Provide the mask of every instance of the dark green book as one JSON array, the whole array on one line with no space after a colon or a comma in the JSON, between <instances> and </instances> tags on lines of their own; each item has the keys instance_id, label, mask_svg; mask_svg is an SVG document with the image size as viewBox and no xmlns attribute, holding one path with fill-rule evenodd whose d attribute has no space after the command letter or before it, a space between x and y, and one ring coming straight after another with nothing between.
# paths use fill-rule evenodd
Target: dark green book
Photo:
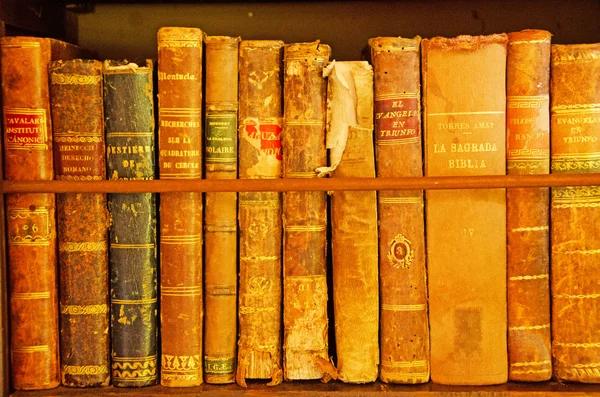
<instances>
[{"instance_id":1,"label":"dark green book","mask_svg":"<svg viewBox=\"0 0 600 397\"><path fill-rule=\"evenodd\" d=\"M156 217L155 194L148 193L108 194L109 215L111 219L109 245L111 315L111 349L113 386L121 387L137 387L157 384L158 375L157 356L158 338L157 315L157 270ZM152 62L148 60L145 66L124 62L104 61L104 98L108 180L127 180L154 179L155 172L154 149L154 119Z\"/></svg>"}]
</instances>

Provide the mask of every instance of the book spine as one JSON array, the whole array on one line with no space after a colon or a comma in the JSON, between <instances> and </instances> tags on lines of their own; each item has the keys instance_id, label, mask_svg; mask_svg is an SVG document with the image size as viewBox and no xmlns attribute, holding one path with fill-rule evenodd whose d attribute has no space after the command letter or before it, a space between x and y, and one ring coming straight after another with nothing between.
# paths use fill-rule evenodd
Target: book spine
<instances>
[{"instance_id":1,"label":"book spine","mask_svg":"<svg viewBox=\"0 0 600 397\"><path fill-rule=\"evenodd\" d=\"M551 211L551 230L552 347L554 375L557 380L591 383L600 383L600 372L597 365L600 360L600 345L597 340L600 323L596 316L600 268L599 254L600 238L597 229L600 219L598 204L600 200L600 186L572 186L552 188ZM600 173L600 91L597 86L600 79L600 43L575 45L552 45L551 52L551 173Z\"/></svg>"},{"instance_id":2,"label":"book spine","mask_svg":"<svg viewBox=\"0 0 600 397\"><path fill-rule=\"evenodd\" d=\"M202 276L202 192L186 192L182 193L161 193L160 198L160 271L161 290L160 295L161 317L161 385L174 387L197 386L203 382L202 369L203 303ZM200 29L190 28L165 27L158 30L158 43L159 153L159 179L189 180L202 178L202 46L203 34Z\"/></svg>"},{"instance_id":3,"label":"book spine","mask_svg":"<svg viewBox=\"0 0 600 397\"><path fill-rule=\"evenodd\" d=\"M281 243L282 233L281 210L281 194L277 192L240 192L238 207L239 231L239 325L238 360L236 382L245 387L245 379L271 379L270 385L280 384L283 377L281 357L281 316L282 280ZM282 95L281 72L283 41L241 41L239 56L239 94L240 104L238 121L239 159L239 177L246 179L273 179L281 177L281 165Z\"/></svg>"},{"instance_id":4,"label":"book spine","mask_svg":"<svg viewBox=\"0 0 600 397\"><path fill-rule=\"evenodd\" d=\"M506 259L506 189L427 191L426 217L431 342L431 377L434 382L446 384L477 385L505 383L508 376L507 346ZM505 133L506 107L505 82L507 38L505 34L485 36L461 36L451 39L440 37L422 41L422 46L425 149L425 172L427 176L502 175L506 173Z\"/></svg>"},{"instance_id":5,"label":"book spine","mask_svg":"<svg viewBox=\"0 0 600 397\"><path fill-rule=\"evenodd\" d=\"M377 217L377 196L375 191L362 191L354 192L336 191L331 194L332 252L333 278L333 295L337 360L337 370L340 380L347 383L360 383L375 382L379 372L379 279ZM375 178L375 166L373 142L373 69L366 61L358 62L336 62L327 67L328 82L327 111L327 147L330 151L330 162L332 167L336 167L332 172L332 177L337 178L353 177L358 178Z\"/></svg>"},{"instance_id":6,"label":"book spine","mask_svg":"<svg viewBox=\"0 0 600 397\"><path fill-rule=\"evenodd\" d=\"M60 379L58 332L58 299L57 294L55 200L54 194L8 194L6 198L8 277L10 308L10 345L13 388L17 390L54 388L59 385ZM52 131L48 77L48 67L51 60L51 46L49 40L27 37L2 37L0 43L1 75L2 84L4 139L4 178L8 180L53 180L52 145Z\"/></svg>"},{"instance_id":7,"label":"book spine","mask_svg":"<svg viewBox=\"0 0 600 397\"><path fill-rule=\"evenodd\" d=\"M110 374L108 289L108 257L107 253L108 223L106 195L101 193L57 194L57 213L59 277L61 376L63 385L77 387L107 386L110 382ZM60 180L91 181L106 179L103 110L102 63L90 60L53 61L49 68L54 147L55 178Z\"/></svg>"},{"instance_id":8,"label":"book spine","mask_svg":"<svg viewBox=\"0 0 600 397\"><path fill-rule=\"evenodd\" d=\"M427 300L423 191L378 191L380 292L381 296L381 364L380 381L387 383L402 383L411 384L428 382L430 374L429 331ZM401 177L423 176L421 120L420 70L420 37L412 38L381 37L369 40L374 71L375 93L374 97L377 174L378 178Z\"/></svg>"},{"instance_id":9,"label":"book spine","mask_svg":"<svg viewBox=\"0 0 600 397\"><path fill-rule=\"evenodd\" d=\"M150 193L108 194L108 204L110 220L109 245L112 359L112 371L113 385L119 387L137 387L157 384L157 347L158 343L157 310L156 216L155 195ZM110 180L154 179L154 119L152 65L151 60L144 66L123 62L104 61L104 95L107 154L107 169Z\"/></svg>"},{"instance_id":10,"label":"book spine","mask_svg":"<svg viewBox=\"0 0 600 397\"><path fill-rule=\"evenodd\" d=\"M550 336L549 235L549 188L520 188L507 190L507 267L509 379L517 381L545 381L552 376ZM549 174L550 135L549 98L550 44L551 33L539 30L526 30L508 34L507 73L507 173L511 175Z\"/></svg>"},{"instance_id":11,"label":"book spine","mask_svg":"<svg viewBox=\"0 0 600 397\"><path fill-rule=\"evenodd\" d=\"M212 192L205 195L205 259L206 294L205 310L204 373L206 383L222 384L235 382L236 367L237 319L237 192ZM205 170L207 179L237 179L238 54L239 37L207 36L205 40L206 52L206 89Z\"/></svg>"},{"instance_id":12,"label":"book spine","mask_svg":"<svg viewBox=\"0 0 600 397\"><path fill-rule=\"evenodd\" d=\"M283 218L284 236L283 240L284 336L284 380L320 379L325 375L323 364L329 362L328 346L327 291L326 266L327 248L326 238L327 222L327 204L325 192L283 192ZM285 178L312 178L317 177L316 168L326 164L325 131L326 107L326 82L322 75L323 69L331 54L330 46L315 42L290 44L285 47L284 62L284 125L282 133L283 156L283 174Z\"/></svg>"}]
</instances>

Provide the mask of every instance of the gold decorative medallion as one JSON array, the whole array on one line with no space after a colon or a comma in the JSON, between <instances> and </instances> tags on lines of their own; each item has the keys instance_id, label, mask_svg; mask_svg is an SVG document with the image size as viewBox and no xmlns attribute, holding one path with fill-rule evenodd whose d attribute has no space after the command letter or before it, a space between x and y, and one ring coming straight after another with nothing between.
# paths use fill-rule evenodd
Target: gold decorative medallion
<instances>
[{"instance_id":1,"label":"gold decorative medallion","mask_svg":"<svg viewBox=\"0 0 600 397\"><path fill-rule=\"evenodd\" d=\"M408 268L412 262L414 258L414 253L411 246L411 242L407 238L401 234L398 234L390 243L389 249L387 255L390 265L396 268Z\"/></svg>"}]
</instances>

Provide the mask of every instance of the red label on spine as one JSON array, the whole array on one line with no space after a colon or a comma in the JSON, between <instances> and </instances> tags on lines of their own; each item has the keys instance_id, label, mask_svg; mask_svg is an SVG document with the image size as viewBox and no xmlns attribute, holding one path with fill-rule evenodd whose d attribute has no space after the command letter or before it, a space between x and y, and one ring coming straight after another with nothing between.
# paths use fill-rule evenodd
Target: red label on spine
<instances>
[{"instance_id":1,"label":"red label on spine","mask_svg":"<svg viewBox=\"0 0 600 397\"><path fill-rule=\"evenodd\" d=\"M375 101L375 122L378 140L399 140L420 138L420 118L419 101L416 97L414 98L385 99Z\"/></svg>"},{"instance_id":2,"label":"red label on spine","mask_svg":"<svg viewBox=\"0 0 600 397\"><path fill-rule=\"evenodd\" d=\"M270 156L274 156L277 160L282 161L282 156L280 134L282 130L279 120L265 120L263 124L259 120L250 118L244 121L244 127L246 134L246 139L255 147L265 154Z\"/></svg>"},{"instance_id":3,"label":"red label on spine","mask_svg":"<svg viewBox=\"0 0 600 397\"><path fill-rule=\"evenodd\" d=\"M46 109L4 108L4 122L6 142L6 149L23 149L48 150L48 139L46 123Z\"/></svg>"}]
</instances>

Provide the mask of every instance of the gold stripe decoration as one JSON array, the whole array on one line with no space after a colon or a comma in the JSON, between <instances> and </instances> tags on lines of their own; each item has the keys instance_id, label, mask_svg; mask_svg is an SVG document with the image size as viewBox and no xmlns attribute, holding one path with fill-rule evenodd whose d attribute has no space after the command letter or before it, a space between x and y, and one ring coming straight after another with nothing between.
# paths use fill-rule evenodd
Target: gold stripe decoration
<instances>
[{"instance_id":1,"label":"gold stripe decoration","mask_svg":"<svg viewBox=\"0 0 600 397\"><path fill-rule=\"evenodd\" d=\"M325 124L324 121L320 120L300 120L296 121L288 120L283 124L286 126L322 126Z\"/></svg>"},{"instance_id":2,"label":"gold stripe decoration","mask_svg":"<svg viewBox=\"0 0 600 397\"><path fill-rule=\"evenodd\" d=\"M107 132L107 137L152 137L154 136L154 132Z\"/></svg>"},{"instance_id":3,"label":"gold stripe decoration","mask_svg":"<svg viewBox=\"0 0 600 397\"><path fill-rule=\"evenodd\" d=\"M471 112L454 112L432 113L426 113L426 116L434 116L432 117L441 116L464 115L496 115L494 114L500 115L504 115L506 111L475 111Z\"/></svg>"},{"instance_id":4,"label":"gold stripe decoration","mask_svg":"<svg viewBox=\"0 0 600 397\"><path fill-rule=\"evenodd\" d=\"M16 293L16 292L11 294L10 299L13 300L30 300L45 299L49 299L51 295L51 292L32 292Z\"/></svg>"},{"instance_id":5,"label":"gold stripe decoration","mask_svg":"<svg viewBox=\"0 0 600 397\"><path fill-rule=\"evenodd\" d=\"M596 186L579 186L575 187L552 188L552 208L565 208L563 204L583 204L600 203L600 187Z\"/></svg>"},{"instance_id":6,"label":"gold stripe decoration","mask_svg":"<svg viewBox=\"0 0 600 397\"><path fill-rule=\"evenodd\" d=\"M239 206L244 207L242 206L251 207L275 207L279 205L281 201L277 200L253 200L239 199Z\"/></svg>"},{"instance_id":7,"label":"gold stripe decoration","mask_svg":"<svg viewBox=\"0 0 600 397\"><path fill-rule=\"evenodd\" d=\"M277 254L272 256L246 256L240 257L240 260L245 261L270 261L277 260L280 258Z\"/></svg>"},{"instance_id":8,"label":"gold stripe decoration","mask_svg":"<svg viewBox=\"0 0 600 397\"><path fill-rule=\"evenodd\" d=\"M154 249L156 244L152 243L129 244L127 244L115 243L111 243L109 248L122 249Z\"/></svg>"},{"instance_id":9,"label":"gold stripe decoration","mask_svg":"<svg viewBox=\"0 0 600 397\"><path fill-rule=\"evenodd\" d=\"M74 365L63 365L62 370L63 374L74 375L100 375L109 373L109 369L107 365L86 365L82 366Z\"/></svg>"},{"instance_id":10,"label":"gold stripe decoration","mask_svg":"<svg viewBox=\"0 0 600 397\"><path fill-rule=\"evenodd\" d=\"M200 373L202 370L202 360L200 355L177 355L161 354L161 369L163 374L167 373L176 374L191 374Z\"/></svg>"},{"instance_id":11,"label":"gold stripe decoration","mask_svg":"<svg viewBox=\"0 0 600 397\"><path fill-rule=\"evenodd\" d=\"M381 197L381 195L378 199L380 204L423 204L423 199L421 196L417 197Z\"/></svg>"},{"instance_id":12,"label":"gold stripe decoration","mask_svg":"<svg viewBox=\"0 0 600 397\"><path fill-rule=\"evenodd\" d=\"M551 41L549 37L544 39L523 40L509 41L508 44L511 45L526 44L543 43Z\"/></svg>"},{"instance_id":13,"label":"gold stripe decoration","mask_svg":"<svg viewBox=\"0 0 600 397\"><path fill-rule=\"evenodd\" d=\"M513 276L509 277L510 282L511 281L526 281L542 279L549 279L549 274L540 274L538 275L527 275Z\"/></svg>"},{"instance_id":14,"label":"gold stripe decoration","mask_svg":"<svg viewBox=\"0 0 600 397\"><path fill-rule=\"evenodd\" d=\"M516 367L533 366L546 365L550 365L552 361L548 360L542 360L544 361L526 362L520 362L510 363L510 366Z\"/></svg>"},{"instance_id":15,"label":"gold stripe decoration","mask_svg":"<svg viewBox=\"0 0 600 397\"><path fill-rule=\"evenodd\" d=\"M92 75L71 74L55 73L51 73L51 84L62 85L98 85L102 79L102 75Z\"/></svg>"},{"instance_id":16,"label":"gold stripe decoration","mask_svg":"<svg viewBox=\"0 0 600 397\"><path fill-rule=\"evenodd\" d=\"M592 250L580 250L560 251L553 251L553 253L558 253L566 255L580 254L581 255L595 255L600 254L600 249L596 249Z\"/></svg>"},{"instance_id":17,"label":"gold stripe decoration","mask_svg":"<svg viewBox=\"0 0 600 397\"><path fill-rule=\"evenodd\" d=\"M580 104L560 105L556 105L551 107L551 112L555 114L576 114L581 113L585 114L594 113L600 113L600 102L595 104Z\"/></svg>"},{"instance_id":18,"label":"gold stripe decoration","mask_svg":"<svg viewBox=\"0 0 600 397\"><path fill-rule=\"evenodd\" d=\"M161 286L161 296L164 297L166 296L183 297L202 296L202 287L200 284L195 286Z\"/></svg>"},{"instance_id":19,"label":"gold stripe decoration","mask_svg":"<svg viewBox=\"0 0 600 397\"><path fill-rule=\"evenodd\" d=\"M407 93L398 93L380 94L375 96L375 101L386 100L407 99L417 99L421 96L419 92L409 92Z\"/></svg>"},{"instance_id":20,"label":"gold stripe decoration","mask_svg":"<svg viewBox=\"0 0 600 397\"><path fill-rule=\"evenodd\" d=\"M510 332L511 331L522 330L537 330L550 328L550 324L544 324L540 325L522 326L515 326L509 327Z\"/></svg>"},{"instance_id":21,"label":"gold stripe decoration","mask_svg":"<svg viewBox=\"0 0 600 397\"><path fill-rule=\"evenodd\" d=\"M140 304L152 304L157 302L157 298L149 298L145 299L130 299L132 300L126 299L111 299L111 304L115 305L119 305Z\"/></svg>"},{"instance_id":22,"label":"gold stripe decoration","mask_svg":"<svg viewBox=\"0 0 600 397\"><path fill-rule=\"evenodd\" d=\"M64 252L82 252L107 251L107 241L99 241L97 242L62 242L59 247L59 251Z\"/></svg>"},{"instance_id":23,"label":"gold stripe decoration","mask_svg":"<svg viewBox=\"0 0 600 397\"><path fill-rule=\"evenodd\" d=\"M202 242L202 235L199 234L195 235L160 235L160 244L173 244L177 245L186 244L197 244Z\"/></svg>"},{"instance_id":24,"label":"gold stripe decoration","mask_svg":"<svg viewBox=\"0 0 600 397\"><path fill-rule=\"evenodd\" d=\"M414 311L421 311L426 310L426 305L424 304L403 305L383 304L382 304L381 307L382 310L391 311L407 312Z\"/></svg>"},{"instance_id":25,"label":"gold stripe decoration","mask_svg":"<svg viewBox=\"0 0 600 397\"><path fill-rule=\"evenodd\" d=\"M566 342L553 341L552 344L554 346L566 347L575 348L600 348L600 342L577 343Z\"/></svg>"},{"instance_id":26,"label":"gold stripe decoration","mask_svg":"<svg viewBox=\"0 0 600 397\"><path fill-rule=\"evenodd\" d=\"M105 304L97 304L95 305L61 305L61 313L71 315L89 315L108 314L108 306Z\"/></svg>"},{"instance_id":27,"label":"gold stripe decoration","mask_svg":"<svg viewBox=\"0 0 600 397\"><path fill-rule=\"evenodd\" d=\"M34 42L29 42L9 43L2 43L1 46L3 48L39 48L40 46L40 42L36 42L32 41Z\"/></svg>"},{"instance_id":28,"label":"gold stripe decoration","mask_svg":"<svg viewBox=\"0 0 600 397\"><path fill-rule=\"evenodd\" d=\"M513 232L521 232L540 231L547 231L549 230L549 226L536 226L532 227L526 227L514 228L510 230Z\"/></svg>"},{"instance_id":29,"label":"gold stripe decoration","mask_svg":"<svg viewBox=\"0 0 600 397\"><path fill-rule=\"evenodd\" d=\"M298 171L291 171L286 173L286 177L289 178L313 178L317 176L317 173L313 171L306 172Z\"/></svg>"},{"instance_id":30,"label":"gold stripe decoration","mask_svg":"<svg viewBox=\"0 0 600 397\"><path fill-rule=\"evenodd\" d=\"M417 360L413 361L384 361L382 362L382 366L393 368L410 368L427 367L428 365L428 361L424 360Z\"/></svg>"},{"instance_id":31,"label":"gold stripe decoration","mask_svg":"<svg viewBox=\"0 0 600 397\"><path fill-rule=\"evenodd\" d=\"M552 296L555 299L595 299L600 298L600 294L557 294Z\"/></svg>"},{"instance_id":32,"label":"gold stripe decoration","mask_svg":"<svg viewBox=\"0 0 600 397\"><path fill-rule=\"evenodd\" d=\"M112 357L112 376L120 381L139 382L143 382L157 378L157 359L155 355L154 356L142 357Z\"/></svg>"},{"instance_id":33,"label":"gold stripe decoration","mask_svg":"<svg viewBox=\"0 0 600 397\"><path fill-rule=\"evenodd\" d=\"M532 370L513 370L512 369L511 374L523 374L542 373L550 372L552 371L551 367L549 368L548 368L536 370L530 369Z\"/></svg>"},{"instance_id":34,"label":"gold stripe decoration","mask_svg":"<svg viewBox=\"0 0 600 397\"><path fill-rule=\"evenodd\" d=\"M50 348L49 345L34 345L30 346L26 346L14 347L10 350L14 353L27 353L46 352L50 352Z\"/></svg>"},{"instance_id":35,"label":"gold stripe decoration","mask_svg":"<svg viewBox=\"0 0 600 397\"><path fill-rule=\"evenodd\" d=\"M285 226L284 229L287 232L317 232L326 231L326 225L288 225L290 226Z\"/></svg>"},{"instance_id":36,"label":"gold stripe decoration","mask_svg":"<svg viewBox=\"0 0 600 397\"><path fill-rule=\"evenodd\" d=\"M420 135L419 137L410 138L390 139L378 139L377 141L377 145L380 146L391 146L409 144L413 144L420 143L421 141Z\"/></svg>"},{"instance_id":37,"label":"gold stripe decoration","mask_svg":"<svg viewBox=\"0 0 600 397\"><path fill-rule=\"evenodd\" d=\"M237 227L235 224L231 225L211 225L205 224L204 230L207 232L218 232L229 233L233 233L237 232Z\"/></svg>"}]
</instances>

